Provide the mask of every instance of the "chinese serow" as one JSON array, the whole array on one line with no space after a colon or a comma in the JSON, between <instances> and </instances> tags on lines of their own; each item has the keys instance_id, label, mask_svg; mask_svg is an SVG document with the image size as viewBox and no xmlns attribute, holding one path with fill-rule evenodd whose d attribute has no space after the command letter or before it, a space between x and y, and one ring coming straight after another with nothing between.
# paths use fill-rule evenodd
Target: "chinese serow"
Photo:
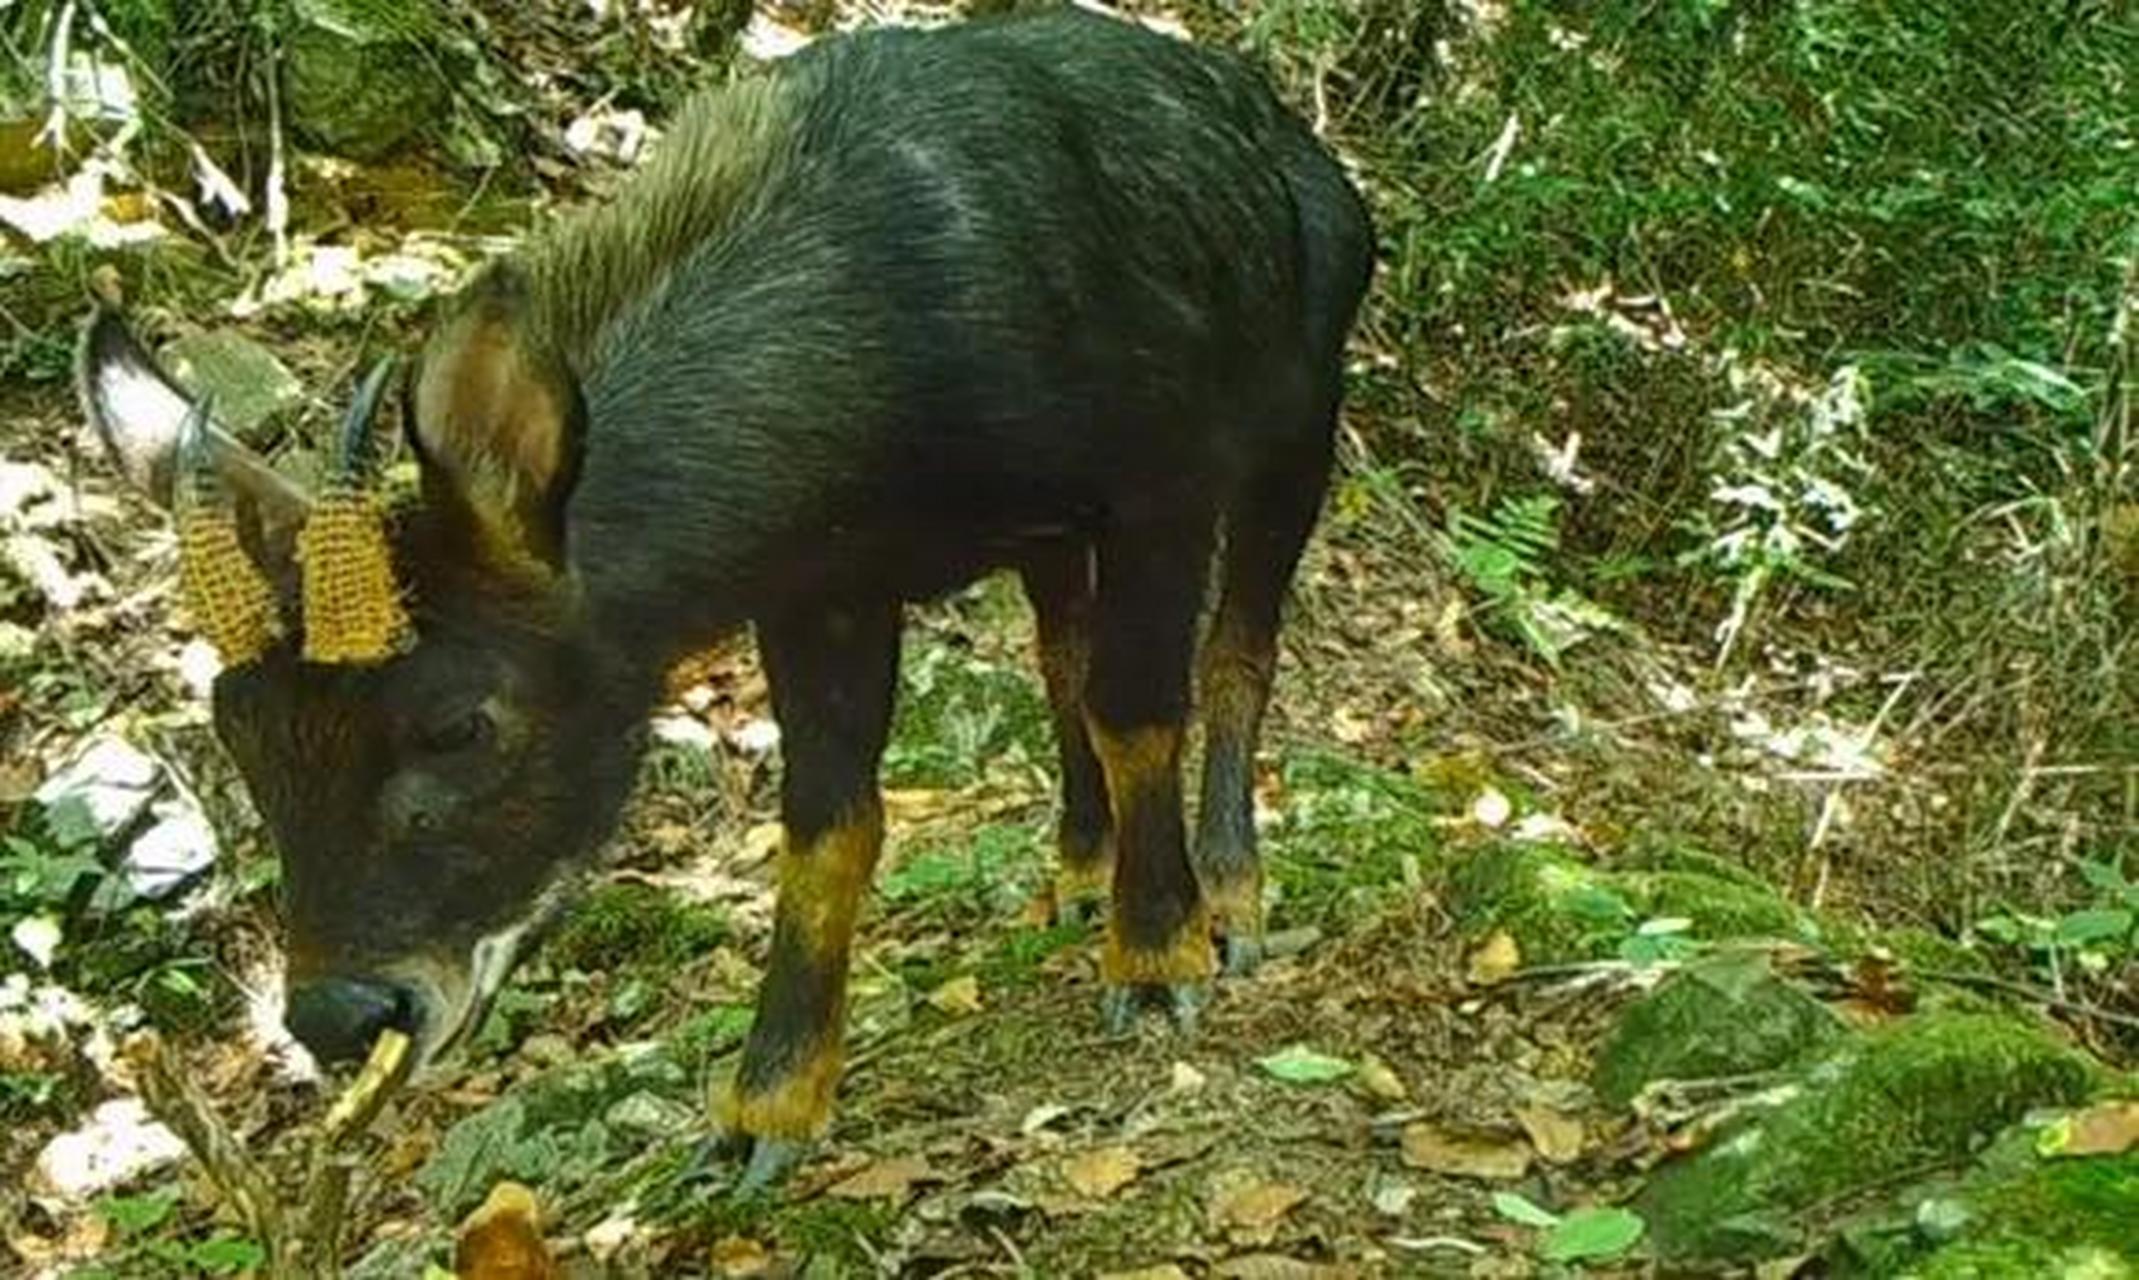
<instances>
[{"instance_id":1,"label":"chinese serow","mask_svg":"<svg viewBox=\"0 0 2139 1280\"><path fill-rule=\"evenodd\" d=\"M843 1000L856 915L883 837L876 773L893 708L902 606L1008 567L1030 596L1061 758L1060 878L1065 895L1111 893L1103 951L1106 1017L1119 1022L1153 993L1191 1011L1218 963L1252 964L1262 925L1250 782L1285 593L1327 487L1347 336L1372 269L1370 221L1340 166L1256 75L1228 56L1072 9L928 32L888 29L834 39L692 103L627 190L483 270L447 310L402 382L415 482L391 485L371 426L392 380L381 367L355 395L327 481L315 492L279 476L173 388L107 301L88 323L79 376L86 409L127 475L175 512L182 597L227 664L213 691L214 720L281 852L287 908L290 1030L323 1059L360 1056L383 1027L407 1029L430 1059L470 1033L531 932L561 905L618 820L669 667L746 624L753 626L784 737L778 910L754 1027L720 1109L727 1133L752 1145L750 1179L775 1177L826 1124L841 1062ZM1184 824L1182 741L1198 665L1206 755L1195 843Z\"/></svg>"}]
</instances>

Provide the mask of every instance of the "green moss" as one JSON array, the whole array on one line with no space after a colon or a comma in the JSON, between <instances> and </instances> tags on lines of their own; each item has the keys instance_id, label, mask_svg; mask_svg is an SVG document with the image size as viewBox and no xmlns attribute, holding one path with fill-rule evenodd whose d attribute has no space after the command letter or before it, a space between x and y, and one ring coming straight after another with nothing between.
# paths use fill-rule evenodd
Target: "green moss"
<instances>
[{"instance_id":1,"label":"green moss","mask_svg":"<svg viewBox=\"0 0 2139 1280\"><path fill-rule=\"evenodd\" d=\"M1550 963L1608 955L1638 922L1638 909L1611 875L1582 864L1571 852L1554 846L1509 844L1491 847L1464 861L1452 875L1453 900L1466 930L1475 934L1497 929L1510 933L1527 963Z\"/></svg>"},{"instance_id":2,"label":"green moss","mask_svg":"<svg viewBox=\"0 0 2139 1280\"><path fill-rule=\"evenodd\" d=\"M1267 873L1279 896L1272 923L1278 928L1310 923L1339 924L1370 910L1409 882L1407 877L1437 861L1441 843L1432 821L1439 810L1428 788L1404 776L1320 752L1289 753L1282 764L1285 793L1282 820L1263 842Z\"/></svg>"},{"instance_id":3,"label":"green moss","mask_svg":"<svg viewBox=\"0 0 2139 1280\"><path fill-rule=\"evenodd\" d=\"M1841 1037L1842 1025L1821 1002L1773 974L1761 955L1723 955L1692 965L1625 1009L1599 1055L1592 1079L1601 1097L1615 1105L1626 1105L1646 1084L1659 1079L1708 1079L1778 1069Z\"/></svg>"},{"instance_id":4,"label":"green moss","mask_svg":"<svg viewBox=\"0 0 2139 1280\"><path fill-rule=\"evenodd\" d=\"M1807 914L1763 886L1693 871L1663 871L1630 874L1622 880L1631 899L1649 917L1681 917L1693 920L1693 936L1710 942L1746 938L1792 938L1811 941L1819 936L1818 924Z\"/></svg>"},{"instance_id":5,"label":"green moss","mask_svg":"<svg viewBox=\"0 0 2139 1280\"><path fill-rule=\"evenodd\" d=\"M1818 938L1819 926L1813 918L1742 875L1714 875L1692 870L1604 870L1584 864L1570 851L1558 847L1508 844L1492 847L1466 860L1450 877L1454 901L1466 929L1474 934L1504 928L1514 937L1526 961L1540 963L1610 957L1644 919L1680 917L1692 921L1691 938L1712 943L1744 938Z\"/></svg>"},{"instance_id":6,"label":"green moss","mask_svg":"<svg viewBox=\"0 0 2139 1280\"><path fill-rule=\"evenodd\" d=\"M1758 874L1739 863L1705 849L1686 838L1671 833L1635 833L1624 852L1614 859L1615 865L1634 870L1692 872L1718 880L1728 881L1750 889L1766 891L1766 886Z\"/></svg>"},{"instance_id":7,"label":"green moss","mask_svg":"<svg viewBox=\"0 0 2139 1280\"><path fill-rule=\"evenodd\" d=\"M1958 942L1921 927L1909 926L1884 931L1875 940L1911 970L1974 973L1989 972L1990 964L1980 953Z\"/></svg>"},{"instance_id":8,"label":"green moss","mask_svg":"<svg viewBox=\"0 0 2139 1280\"><path fill-rule=\"evenodd\" d=\"M578 906L546 948L545 956L556 968L612 972L672 967L690 961L730 938L730 928L724 913L713 907L692 903L656 886L627 882L601 886Z\"/></svg>"},{"instance_id":9,"label":"green moss","mask_svg":"<svg viewBox=\"0 0 2139 1280\"><path fill-rule=\"evenodd\" d=\"M2036 1132L2016 1125L1985 1155L1981 1169L1950 1194L1965 1209L1967 1224L1961 1236L1905 1272L1909 1276L1945 1278L1995 1274L2130 1276L2133 1259L2139 1258L2139 1151L2113 1157L2044 1158L2035 1151ZM1991 1266L2025 1259L2039 1268L2030 1272L1996 1272ZM2101 1268L2120 1259L2124 1270Z\"/></svg>"},{"instance_id":10,"label":"green moss","mask_svg":"<svg viewBox=\"0 0 2139 1280\"><path fill-rule=\"evenodd\" d=\"M2075 1102L2098 1081L2098 1067L2024 1022L2001 1016L1960 1013L1921 1014L1859 1041L1804 1071L1788 1100L1738 1126L1709 1151L1663 1170L1639 1200L1660 1254L1673 1258L1757 1256L1793 1248L1807 1224L1797 1219L1802 1209L1841 1198L1922 1165L1965 1157L1978 1142L2014 1122L2031 1107Z\"/></svg>"},{"instance_id":11,"label":"green moss","mask_svg":"<svg viewBox=\"0 0 2139 1280\"><path fill-rule=\"evenodd\" d=\"M2119 1254L2096 1246L2067 1247L2044 1241L2004 1241L2000 1242L1964 1242L1944 1248L1920 1264L1902 1273L1904 1280L2128 1280L2135 1275L2130 1253Z\"/></svg>"}]
</instances>

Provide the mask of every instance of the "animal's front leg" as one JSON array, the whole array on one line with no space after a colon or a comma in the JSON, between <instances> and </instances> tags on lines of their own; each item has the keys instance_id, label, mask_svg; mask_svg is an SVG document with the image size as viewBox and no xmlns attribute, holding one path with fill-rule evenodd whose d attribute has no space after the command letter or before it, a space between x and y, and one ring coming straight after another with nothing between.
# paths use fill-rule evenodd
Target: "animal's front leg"
<instances>
[{"instance_id":1,"label":"animal's front leg","mask_svg":"<svg viewBox=\"0 0 2139 1280\"><path fill-rule=\"evenodd\" d=\"M785 828L772 950L739 1070L718 1104L719 1119L730 1137L748 1140L752 1151L741 1189L758 1189L784 1176L828 1126L843 1056L845 994L855 923L882 843L882 809L875 776L890 722L897 663L898 613L894 605L827 611L760 624L758 642L770 681L783 744L782 819Z\"/></svg>"}]
</instances>

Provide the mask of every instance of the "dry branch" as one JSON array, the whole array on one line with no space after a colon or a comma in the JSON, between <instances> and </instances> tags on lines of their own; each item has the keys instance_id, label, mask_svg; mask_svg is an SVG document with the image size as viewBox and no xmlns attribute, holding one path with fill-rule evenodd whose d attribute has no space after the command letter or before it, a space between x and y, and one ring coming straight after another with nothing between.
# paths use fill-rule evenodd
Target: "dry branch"
<instances>
[{"instance_id":1,"label":"dry branch","mask_svg":"<svg viewBox=\"0 0 2139 1280\"><path fill-rule=\"evenodd\" d=\"M128 1045L128 1056L138 1070L144 1100L151 1112L171 1127L203 1167L212 1185L229 1203L266 1253L266 1280L327 1280L340 1274L340 1257L352 1177L361 1161L351 1150L406 1078L412 1063L408 1037L391 1029L380 1036L359 1075L335 1101L314 1136L308 1158L308 1173L297 1201L285 1201L261 1163L248 1152L186 1073L178 1055L157 1036L141 1036Z\"/></svg>"}]
</instances>

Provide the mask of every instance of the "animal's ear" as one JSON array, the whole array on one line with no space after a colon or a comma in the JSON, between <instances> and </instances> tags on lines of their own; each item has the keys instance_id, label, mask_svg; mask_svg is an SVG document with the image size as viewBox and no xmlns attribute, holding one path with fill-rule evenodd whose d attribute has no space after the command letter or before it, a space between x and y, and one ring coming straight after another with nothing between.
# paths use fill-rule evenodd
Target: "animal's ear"
<instances>
[{"instance_id":1,"label":"animal's ear","mask_svg":"<svg viewBox=\"0 0 2139 1280\"><path fill-rule=\"evenodd\" d=\"M543 339L532 318L527 282L511 265L490 266L474 281L428 344L413 378L411 438L421 463L427 500L456 507L468 517L485 553L508 565L534 565L555 573L565 564L566 505L577 479L583 449L586 413L577 382L563 358Z\"/></svg>"},{"instance_id":2,"label":"animal's ear","mask_svg":"<svg viewBox=\"0 0 2139 1280\"><path fill-rule=\"evenodd\" d=\"M134 336L126 321L115 272L102 267L91 285L97 303L82 331L76 359L76 389L82 409L117 469L138 489L167 509L174 503L180 444L196 407ZM238 507L269 552L281 552L309 509L311 495L210 421L198 422L203 459L229 489Z\"/></svg>"}]
</instances>

